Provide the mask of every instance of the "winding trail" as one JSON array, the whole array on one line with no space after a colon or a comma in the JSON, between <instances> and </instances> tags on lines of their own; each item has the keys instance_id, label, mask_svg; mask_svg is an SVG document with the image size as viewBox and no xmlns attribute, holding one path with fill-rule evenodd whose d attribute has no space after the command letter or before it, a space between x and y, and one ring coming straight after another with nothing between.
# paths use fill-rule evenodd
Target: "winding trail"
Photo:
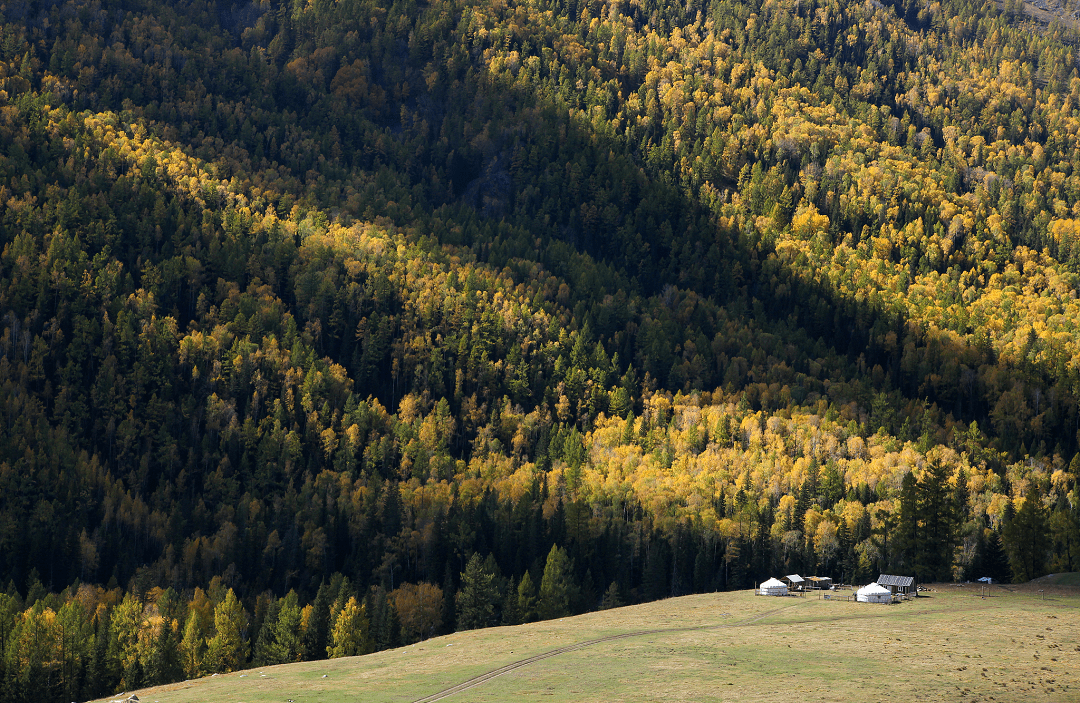
<instances>
[{"instance_id":1,"label":"winding trail","mask_svg":"<svg viewBox=\"0 0 1080 703\"><path fill-rule=\"evenodd\" d=\"M650 629L624 633L583 641L548 651L508 664L422 698L418 699L412 703L432 703L479 685L504 674L545 659L601 643L653 634L707 630L744 626L786 610L797 607L802 604L797 604L768 611L738 622L710 625Z\"/></svg>"}]
</instances>

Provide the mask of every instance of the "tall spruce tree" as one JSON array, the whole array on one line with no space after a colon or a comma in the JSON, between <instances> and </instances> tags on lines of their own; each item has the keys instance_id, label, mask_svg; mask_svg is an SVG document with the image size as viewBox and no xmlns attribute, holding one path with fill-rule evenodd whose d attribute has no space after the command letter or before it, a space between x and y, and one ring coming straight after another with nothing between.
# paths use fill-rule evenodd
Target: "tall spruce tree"
<instances>
[{"instance_id":1,"label":"tall spruce tree","mask_svg":"<svg viewBox=\"0 0 1080 703\"><path fill-rule=\"evenodd\" d=\"M540 587L537 611L540 620L544 620L562 617L570 614L571 591L572 587L569 560L565 551L557 545L553 545L547 557Z\"/></svg>"},{"instance_id":2,"label":"tall spruce tree","mask_svg":"<svg viewBox=\"0 0 1080 703\"><path fill-rule=\"evenodd\" d=\"M537 597L535 585L530 575L529 571L525 571L517 587L517 601L518 615L521 623L527 623L536 620L538 615L537 610Z\"/></svg>"},{"instance_id":3,"label":"tall spruce tree","mask_svg":"<svg viewBox=\"0 0 1080 703\"><path fill-rule=\"evenodd\" d=\"M1002 535L1003 544L1008 560L1014 583L1023 583L1044 574L1049 541L1046 512L1035 494L1030 493L1021 500L1021 504L1012 518L1005 526Z\"/></svg>"},{"instance_id":4,"label":"tall spruce tree","mask_svg":"<svg viewBox=\"0 0 1080 703\"><path fill-rule=\"evenodd\" d=\"M895 557L892 561L891 568L906 572L911 572L916 568L919 540L919 505L917 481L913 473L908 472L902 479L897 525L894 541L894 549Z\"/></svg>"},{"instance_id":5,"label":"tall spruce tree","mask_svg":"<svg viewBox=\"0 0 1080 703\"><path fill-rule=\"evenodd\" d=\"M172 682L182 678L181 655L177 635L173 628L174 621L166 620L161 623L145 668L146 682L151 685L156 685Z\"/></svg>"},{"instance_id":6,"label":"tall spruce tree","mask_svg":"<svg viewBox=\"0 0 1080 703\"><path fill-rule=\"evenodd\" d=\"M335 597L340 587L341 575L337 574L334 579L335 583L321 583L312 606L312 611L303 636L303 647L302 652L304 660L316 660L326 658L326 651L331 625L331 608Z\"/></svg>"},{"instance_id":7,"label":"tall spruce tree","mask_svg":"<svg viewBox=\"0 0 1080 703\"><path fill-rule=\"evenodd\" d=\"M502 611L501 624L506 625L514 625L521 624L521 614L518 605L519 602L517 590L518 586L518 580L511 578L508 583Z\"/></svg>"},{"instance_id":8,"label":"tall spruce tree","mask_svg":"<svg viewBox=\"0 0 1080 703\"><path fill-rule=\"evenodd\" d=\"M1061 495L1048 520L1053 558L1050 569L1060 574L1080 570L1080 501L1070 501L1070 497ZM1076 489L1076 475L1072 477L1074 496Z\"/></svg>"},{"instance_id":9,"label":"tall spruce tree","mask_svg":"<svg viewBox=\"0 0 1080 703\"><path fill-rule=\"evenodd\" d=\"M488 627L496 624L495 615L496 611L495 604L497 593L495 582L495 574L488 570L478 553L474 552L468 560L465 571L461 575L461 587L456 596L457 604L457 630L467 630Z\"/></svg>"},{"instance_id":10,"label":"tall spruce tree","mask_svg":"<svg viewBox=\"0 0 1080 703\"><path fill-rule=\"evenodd\" d=\"M292 590L268 612L266 621L261 630L252 660L258 665L273 665L299 661L304 652L301 635L301 610L297 593Z\"/></svg>"},{"instance_id":11,"label":"tall spruce tree","mask_svg":"<svg viewBox=\"0 0 1080 703\"><path fill-rule=\"evenodd\" d=\"M376 649L380 650L392 648L400 642L400 623L383 586L379 586L368 595L368 606L366 610L370 613L371 627Z\"/></svg>"},{"instance_id":12,"label":"tall spruce tree","mask_svg":"<svg viewBox=\"0 0 1080 703\"><path fill-rule=\"evenodd\" d=\"M940 458L934 457L927 462L926 469L917 484L917 509L919 525L916 554L916 571L921 581L952 581L952 555L955 544L956 529L958 522L956 509L948 482L948 468Z\"/></svg>"},{"instance_id":13,"label":"tall spruce tree","mask_svg":"<svg viewBox=\"0 0 1080 703\"><path fill-rule=\"evenodd\" d=\"M1004 549L1000 533L987 527L984 531L985 545L982 560L982 571L978 574L977 578L988 576L996 582L1008 582L1011 578L1011 574L1008 559Z\"/></svg>"}]
</instances>

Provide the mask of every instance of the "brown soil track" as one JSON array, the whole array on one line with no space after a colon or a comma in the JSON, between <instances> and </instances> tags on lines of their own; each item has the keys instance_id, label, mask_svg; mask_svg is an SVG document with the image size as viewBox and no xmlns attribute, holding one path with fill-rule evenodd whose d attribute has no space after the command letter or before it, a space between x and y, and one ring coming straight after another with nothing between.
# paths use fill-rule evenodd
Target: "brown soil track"
<instances>
[{"instance_id":1,"label":"brown soil track","mask_svg":"<svg viewBox=\"0 0 1080 703\"><path fill-rule=\"evenodd\" d=\"M796 607L802 603L774 609L745 620L724 624L650 629L619 634L580 642L544 652L503 666L472 678L417 700L412 703L433 703L484 683L504 674L545 659L594 645L623 639L653 634L697 631L746 626L785 610ZM864 619L884 616L876 613L853 614L835 617L809 618L804 620L792 621L788 624L843 620ZM961 610L992 609L999 606L991 603L984 604L973 604L954 609Z\"/></svg>"}]
</instances>

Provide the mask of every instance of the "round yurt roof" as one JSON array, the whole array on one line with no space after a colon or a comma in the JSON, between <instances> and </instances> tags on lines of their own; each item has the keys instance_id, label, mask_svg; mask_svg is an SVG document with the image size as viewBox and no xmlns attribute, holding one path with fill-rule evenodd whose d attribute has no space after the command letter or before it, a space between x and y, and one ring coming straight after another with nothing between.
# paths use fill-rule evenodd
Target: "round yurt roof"
<instances>
[{"instance_id":1,"label":"round yurt roof","mask_svg":"<svg viewBox=\"0 0 1080 703\"><path fill-rule=\"evenodd\" d=\"M871 583L859 589L856 595L876 595L891 594L890 590L881 586L876 583Z\"/></svg>"},{"instance_id":2,"label":"round yurt roof","mask_svg":"<svg viewBox=\"0 0 1080 703\"><path fill-rule=\"evenodd\" d=\"M772 588L787 587L784 583L775 578L771 578L760 585L760 588L765 589Z\"/></svg>"}]
</instances>

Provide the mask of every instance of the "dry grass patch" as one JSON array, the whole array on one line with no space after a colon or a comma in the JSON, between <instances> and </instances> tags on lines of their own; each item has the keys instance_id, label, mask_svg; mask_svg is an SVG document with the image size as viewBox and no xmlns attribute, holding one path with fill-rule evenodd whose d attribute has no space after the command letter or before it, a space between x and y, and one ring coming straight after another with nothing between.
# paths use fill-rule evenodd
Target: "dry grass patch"
<instances>
[{"instance_id":1,"label":"dry grass patch","mask_svg":"<svg viewBox=\"0 0 1080 703\"><path fill-rule=\"evenodd\" d=\"M542 623L455 634L407 647L357 658L298 664L230 674L139 692L144 703L220 703L386 701L407 703L501 666L569 644L627 632L666 630L600 643L530 664L446 699L453 702L523 700L562 701L772 701L781 696L826 701L846 701L897 696L924 701L1052 701L1080 699L1080 601L1075 591L1050 598L1002 589L991 598L979 598L976 591L937 585L928 597L892 606L794 598L756 597L747 592L698 595Z\"/></svg>"}]
</instances>

